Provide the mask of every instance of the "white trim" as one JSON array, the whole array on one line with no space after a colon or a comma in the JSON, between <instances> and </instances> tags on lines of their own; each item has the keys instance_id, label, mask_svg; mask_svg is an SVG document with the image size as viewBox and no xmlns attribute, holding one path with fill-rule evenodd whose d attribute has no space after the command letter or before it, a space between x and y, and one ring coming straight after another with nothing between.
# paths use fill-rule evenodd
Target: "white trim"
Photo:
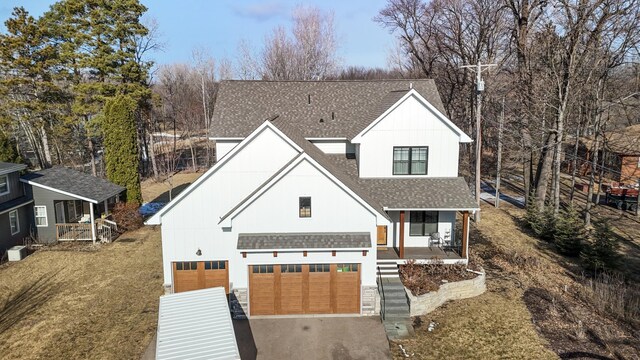
<instances>
[{"instance_id":1,"label":"white trim","mask_svg":"<svg viewBox=\"0 0 640 360\"><path fill-rule=\"evenodd\" d=\"M383 207L383 210L388 211L471 211L475 213L475 211L479 211L481 209L479 208L393 208Z\"/></svg>"},{"instance_id":2,"label":"white trim","mask_svg":"<svg viewBox=\"0 0 640 360\"><path fill-rule=\"evenodd\" d=\"M9 219L11 234L12 236L17 234L20 232L20 228L19 215L17 210L16 209L9 211ZM12 228L11 219L12 214L15 214L16 227L18 229L14 232Z\"/></svg>"},{"instance_id":3,"label":"white trim","mask_svg":"<svg viewBox=\"0 0 640 360\"><path fill-rule=\"evenodd\" d=\"M4 175L0 175L0 178L4 178L6 179L5 182L7 190L6 192L0 192L0 196L2 196L10 193L11 191L10 185L9 182L9 178L8 174L2 174Z\"/></svg>"},{"instance_id":4,"label":"white trim","mask_svg":"<svg viewBox=\"0 0 640 360\"><path fill-rule=\"evenodd\" d=\"M1 215L8 212L21 207L27 205L34 202L32 201L34 200L29 200L25 202L14 206L10 208L6 209L2 211L0 211L0 215Z\"/></svg>"},{"instance_id":5,"label":"white trim","mask_svg":"<svg viewBox=\"0 0 640 360\"><path fill-rule=\"evenodd\" d=\"M363 136L403 102L410 97L413 96L417 98L421 102L441 120L455 132L457 133L460 139L459 142L466 143L470 143L474 141L452 122L447 116L442 113L414 89L408 90L408 92L392 105L384 112L374 120L363 130L354 137L352 138L351 142L355 144L361 142Z\"/></svg>"},{"instance_id":6,"label":"white trim","mask_svg":"<svg viewBox=\"0 0 640 360\"><path fill-rule=\"evenodd\" d=\"M144 225L160 225L162 215L163 215L201 184L205 181L214 173L231 159L254 139L266 128L268 128L274 132L299 152L302 152L302 149L272 124L269 119L268 119L248 136L232 149L222 158L201 176L171 201L155 214L146 221Z\"/></svg>"},{"instance_id":7,"label":"white trim","mask_svg":"<svg viewBox=\"0 0 640 360\"><path fill-rule=\"evenodd\" d=\"M20 180L20 181L27 184L38 187L55 192L72 197L86 201L96 204L98 203L98 201L81 196L67 192L54 188L47 186L31 181L23 179Z\"/></svg>"},{"instance_id":8,"label":"white trim","mask_svg":"<svg viewBox=\"0 0 640 360\"><path fill-rule=\"evenodd\" d=\"M273 177L265 184L261 185L260 190L253 194L248 198L241 200L240 206L234 204L235 209L223 217L218 224L222 227L232 227L232 219L234 218L284 177L291 171L297 167L303 160L307 161L319 171L337 185L369 211L378 218L379 215L389 221L385 218L385 214L382 214L370 205L333 175L327 170L319 164L310 156L306 153L299 154L297 159L278 171L277 175ZM376 222L378 226L379 221Z\"/></svg>"},{"instance_id":9,"label":"white trim","mask_svg":"<svg viewBox=\"0 0 640 360\"><path fill-rule=\"evenodd\" d=\"M35 205L34 208L34 218L36 226L37 227L48 227L48 223L47 206L45 205ZM44 210L44 217L45 223L42 225L38 225L38 221L37 220L38 218L36 209L38 208L43 208Z\"/></svg>"}]
</instances>

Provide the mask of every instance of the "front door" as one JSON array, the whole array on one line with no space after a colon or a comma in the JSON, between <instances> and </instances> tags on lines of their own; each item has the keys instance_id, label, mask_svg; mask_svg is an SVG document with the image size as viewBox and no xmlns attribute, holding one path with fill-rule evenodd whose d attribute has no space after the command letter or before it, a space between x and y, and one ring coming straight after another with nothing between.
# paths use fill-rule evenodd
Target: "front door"
<instances>
[{"instance_id":1,"label":"front door","mask_svg":"<svg viewBox=\"0 0 640 360\"><path fill-rule=\"evenodd\" d=\"M65 218L64 209L64 202L60 201L60 202L55 203L55 215L56 223L61 224L65 223L66 222Z\"/></svg>"}]
</instances>

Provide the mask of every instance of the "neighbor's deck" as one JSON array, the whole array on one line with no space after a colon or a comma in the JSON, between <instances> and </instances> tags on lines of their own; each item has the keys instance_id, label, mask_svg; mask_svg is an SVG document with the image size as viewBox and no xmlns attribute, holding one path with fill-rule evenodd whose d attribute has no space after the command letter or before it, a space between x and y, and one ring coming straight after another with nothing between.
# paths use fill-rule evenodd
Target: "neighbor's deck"
<instances>
[{"instance_id":1,"label":"neighbor's deck","mask_svg":"<svg viewBox=\"0 0 640 360\"><path fill-rule=\"evenodd\" d=\"M377 259L382 260L404 260L408 259L425 260L439 259L444 260L464 260L459 254L452 250L442 248L433 246L435 247L405 247L404 259L400 258L396 248L390 247L384 248L380 247L377 251Z\"/></svg>"}]
</instances>

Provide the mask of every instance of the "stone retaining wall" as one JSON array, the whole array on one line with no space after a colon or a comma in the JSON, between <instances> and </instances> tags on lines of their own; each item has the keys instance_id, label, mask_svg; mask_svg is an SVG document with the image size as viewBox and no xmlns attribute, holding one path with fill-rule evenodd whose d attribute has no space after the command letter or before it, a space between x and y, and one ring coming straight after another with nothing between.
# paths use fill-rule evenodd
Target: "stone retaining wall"
<instances>
[{"instance_id":1,"label":"stone retaining wall","mask_svg":"<svg viewBox=\"0 0 640 360\"><path fill-rule=\"evenodd\" d=\"M377 287L373 286L362 286L362 315L369 316L375 315L380 312L376 313L376 302L380 302L377 300L378 296L378 292Z\"/></svg>"},{"instance_id":2,"label":"stone retaining wall","mask_svg":"<svg viewBox=\"0 0 640 360\"><path fill-rule=\"evenodd\" d=\"M430 292L419 296L414 296L409 289L405 288L410 306L410 316L416 316L425 315L450 300L464 299L474 297L480 295L486 291L485 278L485 274L483 273L472 279L442 284L438 290L434 292Z\"/></svg>"}]
</instances>

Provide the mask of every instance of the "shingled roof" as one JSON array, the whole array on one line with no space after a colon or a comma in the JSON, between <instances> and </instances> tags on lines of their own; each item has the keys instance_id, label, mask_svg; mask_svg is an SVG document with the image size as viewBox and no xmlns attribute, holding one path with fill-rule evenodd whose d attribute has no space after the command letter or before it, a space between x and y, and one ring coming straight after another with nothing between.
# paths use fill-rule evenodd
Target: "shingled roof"
<instances>
[{"instance_id":1,"label":"shingled roof","mask_svg":"<svg viewBox=\"0 0 640 360\"><path fill-rule=\"evenodd\" d=\"M54 167L52 168L36 171L23 176L21 180L34 186L38 186L67 194L71 196L97 203L104 201L126 190L124 187L114 184L107 180L96 177L71 169L63 167Z\"/></svg>"},{"instance_id":2,"label":"shingled roof","mask_svg":"<svg viewBox=\"0 0 640 360\"><path fill-rule=\"evenodd\" d=\"M256 234L242 233L238 235L237 250L262 250L285 249L309 249L313 248L317 249L356 248L370 248L371 244L370 233L258 233Z\"/></svg>"},{"instance_id":3,"label":"shingled roof","mask_svg":"<svg viewBox=\"0 0 640 360\"><path fill-rule=\"evenodd\" d=\"M12 163L4 162L0 162L0 175L7 174L12 172L21 171L25 169L27 165L21 164Z\"/></svg>"},{"instance_id":4,"label":"shingled roof","mask_svg":"<svg viewBox=\"0 0 640 360\"><path fill-rule=\"evenodd\" d=\"M410 87L414 89L442 113L445 111L434 81L430 79L411 79L407 80L346 81L241 81L233 80L221 82L218 93L211 126L211 135L220 138L242 138L247 136L262 123L265 117L278 114L281 121L297 125L305 138L320 137L339 137L351 139L409 91Z\"/></svg>"}]
</instances>

